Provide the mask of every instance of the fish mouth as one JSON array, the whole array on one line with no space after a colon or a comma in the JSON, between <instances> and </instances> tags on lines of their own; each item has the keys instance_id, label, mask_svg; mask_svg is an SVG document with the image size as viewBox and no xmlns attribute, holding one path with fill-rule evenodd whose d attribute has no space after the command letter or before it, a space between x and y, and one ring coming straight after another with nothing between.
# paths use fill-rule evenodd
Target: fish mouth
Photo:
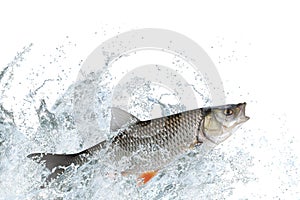
<instances>
[{"instance_id":1,"label":"fish mouth","mask_svg":"<svg viewBox=\"0 0 300 200\"><path fill-rule=\"evenodd\" d=\"M245 116L243 120L245 122L249 120L251 118L249 116Z\"/></svg>"},{"instance_id":2,"label":"fish mouth","mask_svg":"<svg viewBox=\"0 0 300 200\"><path fill-rule=\"evenodd\" d=\"M246 116L245 111L247 103L245 101L244 103L240 103L236 105L240 108L240 117L241 115L240 123L242 123L247 121L251 118L248 116Z\"/></svg>"},{"instance_id":3,"label":"fish mouth","mask_svg":"<svg viewBox=\"0 0 300 200\"><path fill-rule=\"evenodd\" d=\"M246 116L243 118L242 118L233 125L236 127L244 123L250 119L250 117ZM222 125L223 130L224 129L226 129L230 128L230 126Z\"/></svg>"},{"instance_id":4,"label":"fish mouth","mask_svg":"<svg viewBox=\"0 0 300 200\"><path fill-rule=\"evenodd\" d=\"M250 117L245 115L245 109L247 104L246 103L246 102L242 103L237 104L237 106L240 110L238 115L238 119L239 118L235 124L235 126L238 126L244 123L250 119ZM230 126L222 125L223 128L226 129L230 128Z\"/></svg>"}]
</instances>

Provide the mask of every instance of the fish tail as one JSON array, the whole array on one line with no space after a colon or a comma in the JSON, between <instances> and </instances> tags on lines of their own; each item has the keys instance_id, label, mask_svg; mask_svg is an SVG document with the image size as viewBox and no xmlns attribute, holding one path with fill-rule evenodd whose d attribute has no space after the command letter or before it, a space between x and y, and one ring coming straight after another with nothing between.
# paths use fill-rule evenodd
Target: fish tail
<instances>
[{"instance_id":1,"label":"fish tail","mask_svg":"<svg viewBox=\"0 0 300 200\"><path fill-rule=\"evenodd\" d=\"M36 162L45 164L45 167L49 169L52 173L47 177L46 182L48 182L56 178L65 171L66 167L67 167L73 164L79 166L87 162L90 156L104 148L105 148L107 141L103 141L90 148L75 154L64 154L42 153L34 153L27 156L29 158L30 158Z\"/></svg>"},{"instance_id":2,"label":"fish tail","mask_svg":"<svg viewBox=\"0 0 300 200\"><path fill-rule=\"evenodd\" d=\"M50 182L51 180L56 178L64 172L66 168L67 167L73 164L76 165L80 165L87 161L87 159L85 156L81 156L81 153L73 154L61 154L41 153L34 153L27 156L27 157L32 159L33 160L38 163L44 163L47 169L48 168L51 172L51 174L47 177L46 182Z\"/></svg>"}]
</instances>

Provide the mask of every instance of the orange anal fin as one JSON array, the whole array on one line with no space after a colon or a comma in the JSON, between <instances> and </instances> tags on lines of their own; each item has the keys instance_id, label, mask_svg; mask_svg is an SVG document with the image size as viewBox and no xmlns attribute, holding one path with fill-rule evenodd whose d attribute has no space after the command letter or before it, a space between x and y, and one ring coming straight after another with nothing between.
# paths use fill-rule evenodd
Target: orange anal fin
<instances>
[{"instance_id":1,"label":"orange anal fin","mask_svg":"<svg viewBox=\"0 0 300 200\"><path fill-rule=\"evenodd\" d=\"M159 170L154 170L156 171L150 171L142 173L138 178L138 186L140 186L147 183L149 181L156 175L157 175L158 171Z\"/></svg>"}]
</instances>

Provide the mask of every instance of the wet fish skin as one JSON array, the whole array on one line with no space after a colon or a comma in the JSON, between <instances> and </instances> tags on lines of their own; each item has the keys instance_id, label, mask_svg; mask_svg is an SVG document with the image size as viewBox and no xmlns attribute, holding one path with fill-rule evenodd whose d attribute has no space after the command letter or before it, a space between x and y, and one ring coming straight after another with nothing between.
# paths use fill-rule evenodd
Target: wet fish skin
<instances>
[{"instance_id":1,"label":"wet fish skin","mask_svg":"<svg viewBox=\"0 0 300 200\"><path fill-rule=\"evenodd\" d=\"M250 118L245 115L245 103L205 108L188 111L165 117L144 121L132 120L135 122L120 132L117 136L113 138L111 149L113 158L117 168L127 172L140 174L146 171L156 170L171 162L176 157L184 153L191 147L201 144L205 144L208 148L212 148L226 139L232 134L232 130ZM124 157L128 158L123 167L121 161Z\"/></svg>"},{"instance_id":2,"label":"wet fish skin","mask_svg":"<svg viewBox=\"0 0 300 200\"><path fill-rule=\"evenodd\" d=\"M178 156L188 151L188 149L197 145L207 145L207 147L212 148L227 139L238 126L250 119L245 114L246 103L230 104L221 106L201 108L151 120L141 121L134 116L118 108L112 108L111 131L119 131L116 136L107 141L104 141L90 148L75 154L55 154L35 153L28 156L38 162L45 162L46 167L52 171L48 180L54 179L57 175L63 172L63 168L71 164L80 165L86 162L90 157L101 150L106 149L111 158L107 161L113 163L117 169L124 173L128 173L139 174L148 171L158 170L162 168L173 160Z\"/></svg>"}]
</instances>

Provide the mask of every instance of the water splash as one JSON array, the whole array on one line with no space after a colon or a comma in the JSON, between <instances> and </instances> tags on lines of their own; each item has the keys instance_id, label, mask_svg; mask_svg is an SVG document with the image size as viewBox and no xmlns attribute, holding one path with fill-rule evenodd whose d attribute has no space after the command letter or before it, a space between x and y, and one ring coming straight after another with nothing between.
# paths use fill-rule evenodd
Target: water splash
<instances>
[{"instance_id":1,"label":"water splash","mask_svg":"<svg viewBox=\"0 0 300 200\"><path fill-rule=\"evenodd\" d=\"M19 123L15 123L17 114L5 107L5 101L9 101L12 97L7 95L6 93L13 81L14 72L24 59L25 53L29 53L32 45L28 46L6 67L2 70L0 76L1 88L0 111L0 199L126 199L228 199L235 195L239 186L256 183L259 178L252 169L256 165L255 156L249 149L254 148L251 144L263 143L259 138L255 138L247 129L241 129L236 137L231 138L214 150L203 155L200 148L183 155L160 171L159 175L142 187L137 187L135 176L123 176L114 173L114 168L100 161L108 156L101 152L93 159L79 168L71 166L66 169L67 172L45 188L41 188L49 171L26 158L28 154L36 151L64 153L78 152L84 148L85 136L78 132L76 126L76 116L73 111L73 104L76 99L76 88L81 87L80 91L89 90L89 85L93 84L99 87L95 104L99 113L95 112L95 115L90 115L89 111L84 111L81 115L91 120L100 119L98 124L103 131L99 133L99 137L96 142L110 136L107 132L109 125L109 113L104 109L109 107L108 100L112 94L109 86L113 78L107 74L103 76L102 85L96 80L76 83L70 86L64 95L60 97L52 107L47 106L47 99L41 99L31 94L37 94L39 90L31 90L24 99L30 98L27 102L33 117L26 117L27 133L20 131ZM142 104L138 103L132 108L134 112L142 114L152 109L155 104L161 105L162 115L172 113L179 110L185 110L181 105L164 103L163 95L158 98L149 96L153 91L146 82L143 86L149 90L144 90L145 100L150 104ZM298 169L292 166L291 161L297 163L297 159L286 160L290 175L297 174ZM27 115L28 107L19 107L19 113L25 113L17 118ZM293 186L297 185L297 179L287 182ZM37 88L44 88L44 84ZM241 194L240 198L247 198ZM244 134L249 137L239 136ZM87 126L87 130L93 130Z\"/></svg>"}]
</instances>

